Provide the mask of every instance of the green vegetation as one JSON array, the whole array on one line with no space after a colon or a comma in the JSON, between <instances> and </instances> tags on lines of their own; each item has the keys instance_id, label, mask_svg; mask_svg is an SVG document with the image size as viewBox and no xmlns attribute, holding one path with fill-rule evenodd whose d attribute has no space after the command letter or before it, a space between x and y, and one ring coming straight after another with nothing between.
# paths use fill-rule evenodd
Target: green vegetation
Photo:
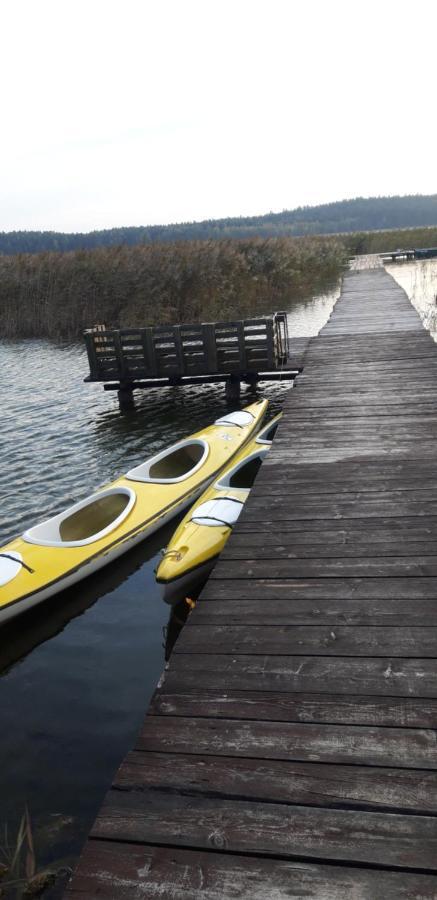
<instances>
[{"instance_id":1,"label":"green vegetation","mask_svg":"<svg viewBox=\"0 0 437 900\"><path fill-rule=\"evenodd\" d=\"M399 249L420 248L437 246L437 227L425 227L423 228L367 232L363 232L341 237L350 254L368 254Z\"/></svg>"},{"instance_id":2,"label":"green vegetation","mask_svg":"<svg viewBox=\"0 0 437 900\"><path fill-rule=\"evenodd\" d=\"M72 873L66 869L51 870L38 867L35 851L35 842L29 812L27 806L22 817L15 837L10 839L7 826L5 826L4 840L0 848L0 896L23 900L27 898L40 896L58 880Z\"/></svg>"},{"instance_id":3,"label":"green vegetation","mask_svg":"<svg viewBox=\"0 0 437 900\"><path fill-rule=\"evenodd\" d=\"M0 257L0 329L4 337L47 337L72 340L78 339L83 329L97 323L118 327L217 320L269 313L282 307L289 308L298 299L337 279L347 259L346 247L336 238L307 237L294 239L290 238L185 242L60 253L23 254Z\"/></svg>"},{"instance_id":4,"label":"green vegetation","mask_svg":"<svg viewBox=\"0 0 437 900\"><path fill-rule=\"evenodd\" d=\"M437 195L412 195L406 196L367 198L358 198L264 215L157 226L115 228L87 233L68 234L53 232L19 231L0 233L0 254L32 253L46 251L64 251L121 245L132 246L140 244L181 241L261 237L265 238L272 237L344 233L381 229L393 229L423 227L437 225Z\"/></svg>"}]
</instances>

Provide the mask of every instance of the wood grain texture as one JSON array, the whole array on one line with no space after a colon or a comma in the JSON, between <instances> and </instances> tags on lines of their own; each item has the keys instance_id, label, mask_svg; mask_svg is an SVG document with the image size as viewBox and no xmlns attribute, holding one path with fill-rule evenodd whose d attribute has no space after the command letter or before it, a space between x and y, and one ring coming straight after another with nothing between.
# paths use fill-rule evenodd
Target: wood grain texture
<instances>
[{"instance_id":1,"label":"wood grain texture","mask_svg":"<svg viewBox=\"0 0 437 900\"><path fill-rule=\"evenodd\" d=\"M323 578L312 573L303 578L289 577L270 577L265 564L262 576L236 580L210 578L202 594L202 599L263 599L267 602L271 599L314 599L318 600L341 599L403 599L412 601L426 599L435 600L437 596L437 578L428 576L392 577L335 577Z\"/></svg>"},{"instance_id":2,"label":"wood grain texture","mask_svg":"<svg viewBox=\"0 0 437 900\"><path fill-rule=\"evenodd\" d=\"M209 601L205 598L199 603L192 626L212 624L223 625L240 625L250 629L254 626L264 625L269 626L281 625L296 626L308 625L343 626L384 626L397 627L400 620L404 629L408 626L420 626L429 627L429 622L437 622L437 599L423 598L414 602L410 599L376 598L369 599L341 598L335 600L323 599L323 603L308 599L284 598L274 599L267 590L263 599L226 599Z\"/></svg>"},{"instance_id":3,"label":"wood grain texture","mask_svg":"<svg viewBox=\"0 0 437 900\"><path fill-rule=\"evenodd\" d=\"M310 693L236 690L219 691L200 686L184 692L182 687L173 690L165 680L152 698L149 714L163 716L167 715L200 718L235 719L239 720L270 721L379 726L387 727L435 729L437 721L437 699L431 699L387 696L332 695L320 693Z\"/></svg>"},{"instance_id":4,"label":"wood grain texture","mask_svg":"<svg viewBox=\"0 0 437 900\"><path fill-rule=\"evenodd\" d=\"M428 658L437 659L437 626L380 626L314 625L285 625L277 623L269 625L198 624L194 621L191 626L183 631L175 645L175 653L193 654L200 653L246 654L291 655L374 657Z\"/></svg>"},{"instance_id":5,"label":"wood grain texture","mask_svg":"<svg viewBox=\"0 0 437 900\"><path fill-rule=\"evenodd\" d=\"M177 684L182 690L191 689L201 684L208 689L225 689L264 690L290 693L295 691L306 692L408 697L437 698L437 667L434 659L408 659L304 656L197 654L174 653L169 671L165 675L166 684L174 689Z\"/></svg>"},{"instance_id":6,"label":"wood grain texture","mask_svg":"<svg viewBox=\"0 0 437 900\"><path fill-rule=\"evenodd\" d=\"M103 840L163 844L192 848L260 854L269 856L296 857L352 863L404 867L437 871L437 829L434 817L349 810L337 810L280 804L241 801L167 793L163 791L131 792L112 790L107 795L91 833L93 837Z\"/></svg>"},{"instance_id":7,"label":"wood grain texture","mask_svg":"<svg viewBox=\"0 0 437 900\"><path fill-rule=\"evenodd\" d=\"M134 749L158 752L176 752L187 753L193 750L203 754L292 760L406 768L437 769L437 742L434 730L379 727L332 725L301 723L235 721L222 718L218 721L213 719L151 716L146 719Z\"/></svg>"},{"instance_id":8,"label":"wood grain texture","mask_svg":"<svg viewBox=\"0 0 437 900\"><path fill-rule=\"evenodd\" d=\"M162 790L194 795L205 795L240 799L345 809L361 809L422 814L437 814L437 773L395 768L382 768L353 765L345 766L275 760L270 758L266 760L179 753L175 747L175 752L156 753L150 752L130 752L115 777L113 786L119 790L140 791L152 789L158 784Z\"/></svg>"},{"instance_id":9,"label":"wood grain texture","mask_svg":"<svg viewBox=\"0 0 437 900\"><path fill-rule=\"evenodd\" d=\"M85 847L78 870L66 893L72 900L88 900L99 897L103 900L219 900L298 900L311 897L328 900L375 900L382 897L386 900L434 900L437 895L437 876L326 865L319 865L301 860L297 862L280 859L265 859L229 853L210 852L92 840Z\"/></svg>"}]
</instances>

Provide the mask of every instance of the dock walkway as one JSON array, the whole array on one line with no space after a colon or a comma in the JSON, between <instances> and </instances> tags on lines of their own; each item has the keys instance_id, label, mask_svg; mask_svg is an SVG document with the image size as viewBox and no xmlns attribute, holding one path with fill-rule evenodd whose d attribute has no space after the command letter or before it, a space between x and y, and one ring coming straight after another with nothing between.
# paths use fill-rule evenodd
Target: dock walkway
<instances>
[{"instance_id":1,"label":"dock walkway","mask_svg":"<svg viewBox=\"0 0 437 900\"><path fill-rule=\"evenodd\" d=\"M402 289L383 269L346 275L342 294L327 325L307 347L304 371L288 394L278 434L238 524L174 650L168 670L156 692L133 751L125 759L104 802L67 893L70 900L93 898L184 900L295 900L305 897L326 900L429 900L437 898L437 428L436 417L437 349Z\"/></svg>"}]
</instances>

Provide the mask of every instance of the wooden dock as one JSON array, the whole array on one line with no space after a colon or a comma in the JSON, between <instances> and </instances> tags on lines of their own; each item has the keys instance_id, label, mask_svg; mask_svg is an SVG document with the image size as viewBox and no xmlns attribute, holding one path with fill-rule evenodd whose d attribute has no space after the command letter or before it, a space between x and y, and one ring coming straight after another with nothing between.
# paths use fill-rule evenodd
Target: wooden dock
<instances>
[{"instance_id":1,"label":"wooden dock","mask_svg":"<svg viewBox=\"0 0 437 900\"><path fill-rule=\"evenodd\" d=\"M188 900L285 900L317 897L321 900L429 900L437 898L437 400L437 349L403 291L383 269L346 275L342 294L327 325L307 347L304 370L286 399L283 422L238 524L176 646L132 752L126 757L103 804L66 895L72 900L90 898Z\"/></svg>"}]
</instances>

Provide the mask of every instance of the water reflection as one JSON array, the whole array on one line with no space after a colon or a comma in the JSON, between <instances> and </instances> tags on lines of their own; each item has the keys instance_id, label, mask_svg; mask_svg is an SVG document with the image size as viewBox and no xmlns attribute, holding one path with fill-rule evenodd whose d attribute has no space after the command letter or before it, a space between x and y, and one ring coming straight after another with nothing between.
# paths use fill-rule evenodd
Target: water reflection
<instances>
[{"instance_id":1,"label":"water reflection","mask_svg":"<svg viewBox=\"0 0 437 900\"><path fill-rule=\"evenodd\" d=\"M327 321L340 294L341 286L341 282L339 281L334 284L326 288L314 297L310 297L302 301L290 310L287 315L289 334L291 338L316 335Z\"/></svg>"},{"instance_id":2,"label":"water reflection","mask_svg":"<svg viewBox=\"0 0 437 900\"><path fill-rule=\"evenodd\" d=\"M190 614L196 605L196 600L191 597L186 597L171 607L168 622L163 630L164 640L165 662L169 660L175 643Z\"/></svg>"},{"instance_id":3,"label":"water reflection","mask_svg":"<svg viewBox=\"0 0 437 900\"><path fill-rule=\"evenodd\" d=\"M90 576L82 582L45 601L43 606L37 606L1 627L0 662L0 672L4 674L16 663L41 643L59 634L70 621L82 615L100 599L114 592L121 587L128 578L145 566L152 570L152 575L161 555L161 551L176 527L180 518L176 518L173 522L161 529L144 542L98 572ZM155 590L154 580L151 579L150 589ZM158 587L156 592L158 596L160 592Z\"/></svg>"}]
</instances>

